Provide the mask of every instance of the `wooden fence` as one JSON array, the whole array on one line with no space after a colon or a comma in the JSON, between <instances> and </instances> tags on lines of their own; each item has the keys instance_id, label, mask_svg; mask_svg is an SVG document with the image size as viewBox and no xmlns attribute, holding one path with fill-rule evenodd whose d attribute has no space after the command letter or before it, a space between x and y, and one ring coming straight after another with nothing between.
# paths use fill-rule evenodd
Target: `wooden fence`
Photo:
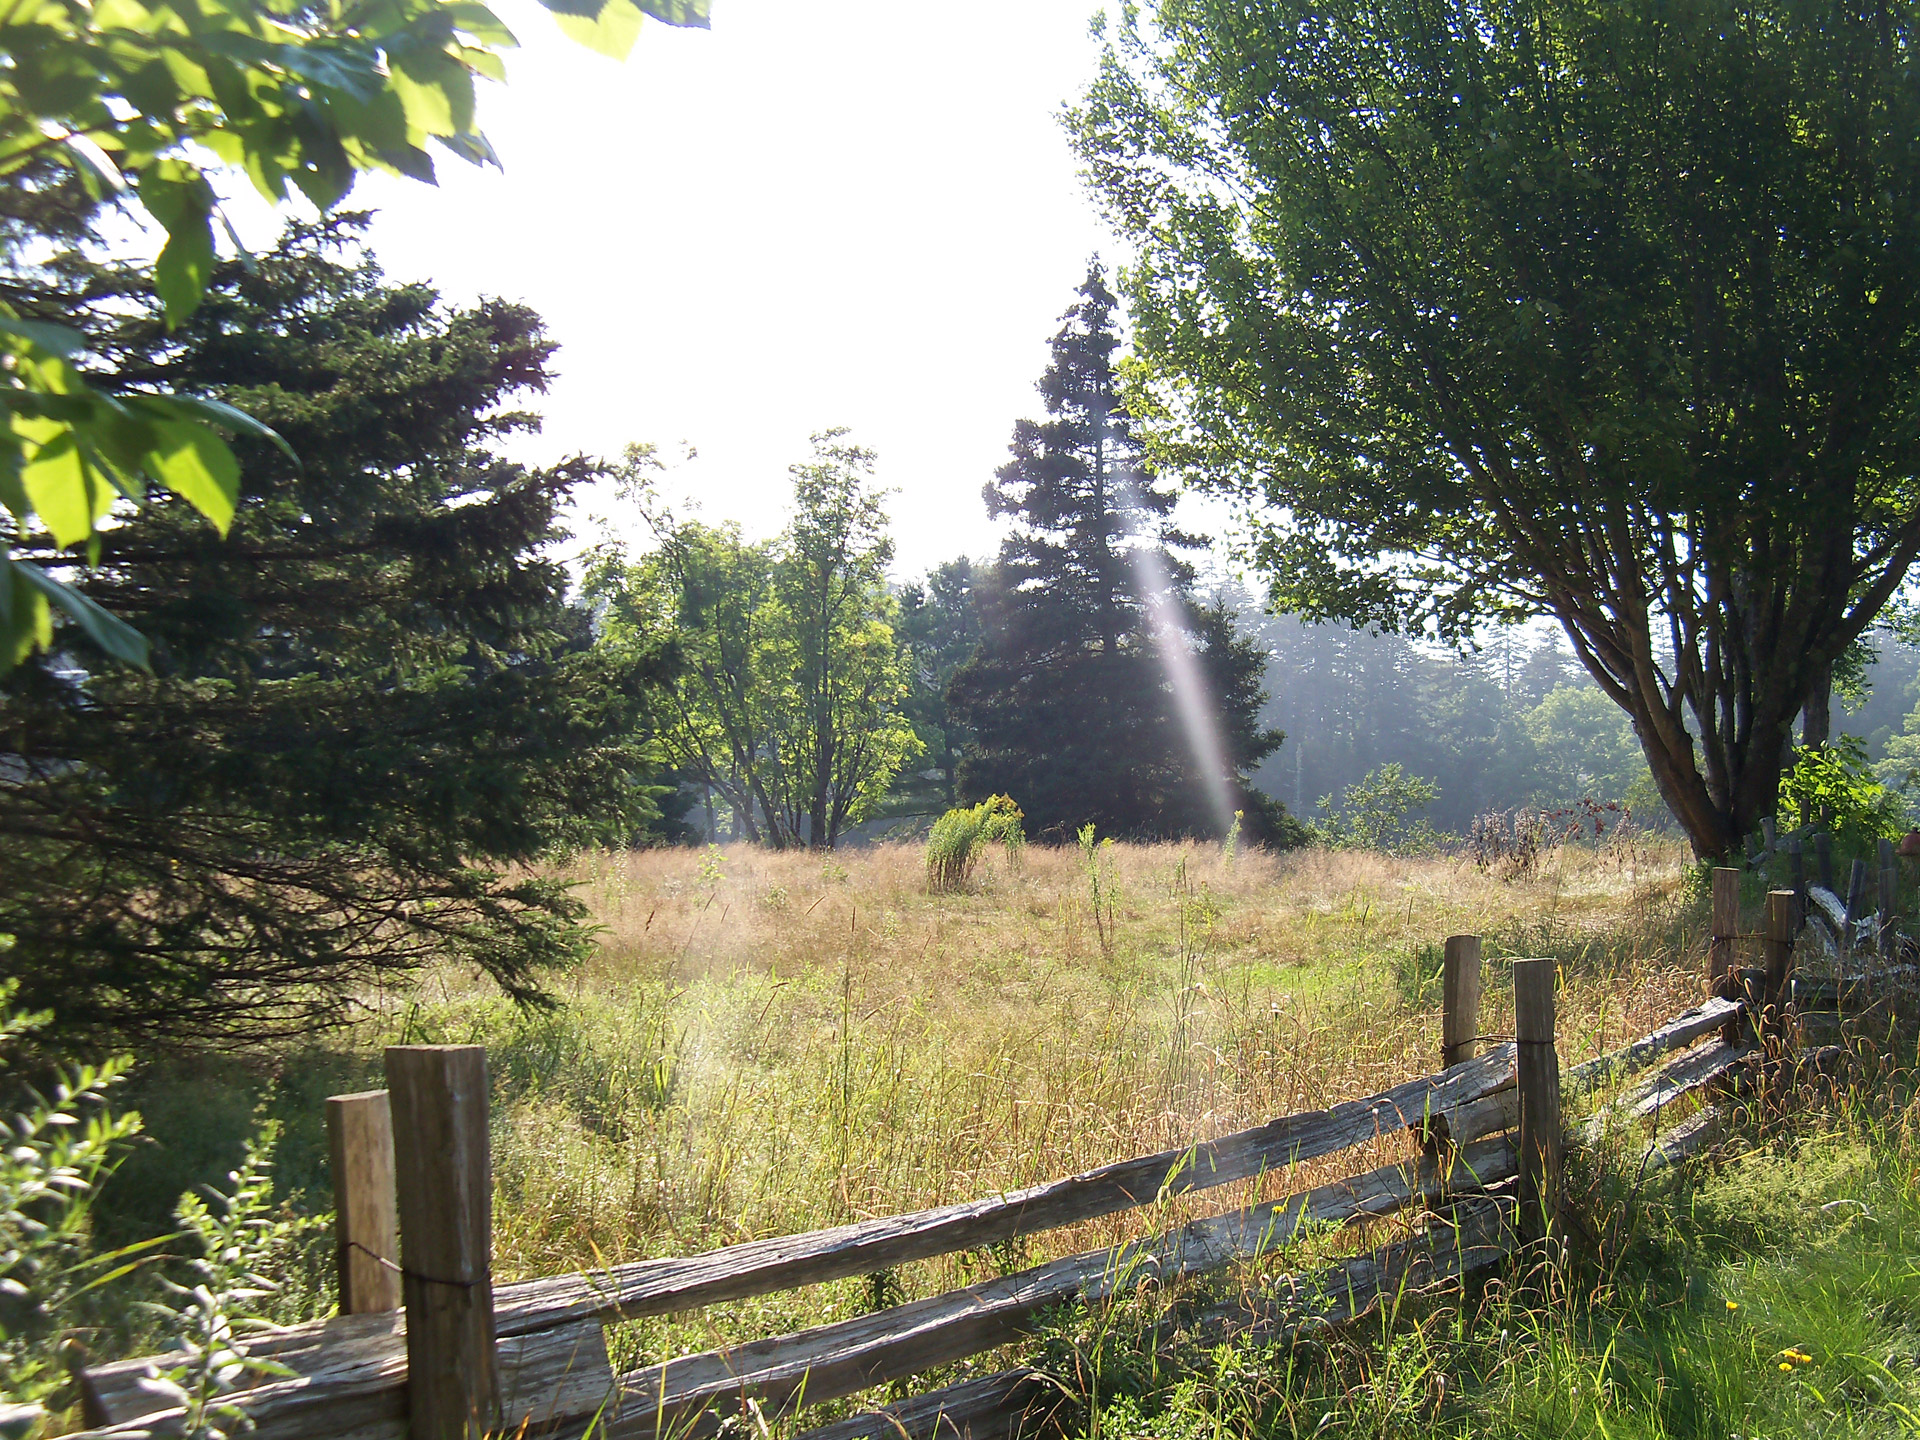
<instances>
[{"instance_id":1,"label":"wooden fence","mask_svg":"<svg viewBox=\"0 0 1920 1440\"><path fill-rule=\"evenodd\" d=\"M1555 1042L1553 960L1514 960L1515 1039L1487 1047L1479 1030L1483 974L1478 938L1453 936L1444 947L1442 1069L1374 1095L1004 1195L708 1252L495 1286L490 1279L490 1173L486 1060L480 1047L397 1047L386 1051L387 1090L329 1100L342 1315L264 1336L248 1348L289 1371L237 1394L260 1440L464 1440L485 1434L649 1440L715 1434L729 1414L770 1419L996 1349L1031 1333L1041 1312L1073 1301L1101 1303L1147 1282L1213 1273L1272 1254L1305 1231L1417 1209L1406 1239L1310 1275L1261 1284L1240 1300L1182 1318L1189 1334L1283 1336L1353 1318L1384 1294L1461 1278L1551 1234L1559 1211L1563 1144L1589 1142L1610 1125L1641 1125L1681 1100L1797 1054L1793 954L1803 904L1793 890L1769 894L1760 965L1738 962L1738 872L1716 871L1707 1000L1622 1049L1561 1073ZM1186 1224L1152 1238L1065 1257L938 1296L786 1335L685 1356L623 1374L613 1373L602 1326L888 1269L1271 1175L1402 1130L1415 1132L1420 1157ZM1040 1433L1062 1392L1035 1370L1019 1367L945 1387L809 1432L806 1440L1013 1436ZM80 1376L89 1436L179 1435L184 1413L141 1384L154 1361L138 1359L95 1367ZM1719 1112L1710 1104L1645 1147L1647 1164L1662 1164L1710 1140ZM1569 1138L1560 1123L1563 1092L1611 1085L1657 1064Z\"/></svg>"}]
</instances>

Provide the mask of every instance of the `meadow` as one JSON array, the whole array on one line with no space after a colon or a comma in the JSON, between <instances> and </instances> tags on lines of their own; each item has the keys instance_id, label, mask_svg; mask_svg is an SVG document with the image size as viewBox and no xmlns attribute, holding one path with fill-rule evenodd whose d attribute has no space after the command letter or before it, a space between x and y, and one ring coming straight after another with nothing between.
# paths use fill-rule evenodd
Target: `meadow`
<instances>
[{"instance_id":1,"label":"meadow","mask_svg":"<svg viewBox=\"0 0 1920 1440\"><path fill-rule=\"evenodd\" d=\"M256 1104L281 1123L281 1186L325 1207L321 1097L378 1083L380 1046L401 1041L485 1043L495 1077L496 1251L503 1279L672 1253L994 1193L1357 1095L1436 1068L1438 945L1450 932L1482 933L1492 965L1486 1021L1491 1035L1510 1029L1498 958L1547 953L1566 965L1563 1032L1569 1058L1617 1043L1698 992L1688 868L1671 845L1563 847L1530 874L1507 880L1456 859L1334 851L1224 853L1219 845L1027 847L1015 858L995 850L962 894L930 896L919 846L894 844L824 855L748 848L649 850L581 857L572 871L601 928L595 958L558 982L551 1011L518 1011L476 976L443 969L411 991L370 996L364 1021L320 1046L272 1059L153 1067L132 1093L153 1137L116 1181L126 1231L159 1226L173 1194L230 1166ZM706 1321L731 1334L822 1318L861 1297L811 1292ZM1133 1215L1041 1238L1032 1259L1121 1238L1148 1220ZM967 1277L946 1261L896 1278L911 1294Z\"/></svg>"},{"instance_id":2,"label":"meadow","mask_svg":"<svg viewBox=\"0 0 1920 1440\"><path fill-rule=\"evenodd\" d=\"M474 975L442 970L409 993L373 997L354 1031L270 1065L154 1067L135 1089L156 1140L114 1182L124 1193L171 1194L243 1131L254 1106L281 1123L281 1191L324 1208L320 1096L377 1082L380 1046L398 1041L485 1043L493 1071L496 1274L503 1279L669 1254L996 1193L1374 1091L1437 1067L1439 942L1453 932L1485 937L1489 1038L1512 1029L1502 961L1539 954L1560 960L1563 1064L1616 1046L1698 999L1704 939L1699 873L1671 842L1625 837L1555 848L1516 874L1445 856L1396 857L1360 851L1224 852L1218 844L996 849L963 894L929 895L920 847L888 844L827 855L733 847L585 855L571 871L602 929L592 962L563 978L550 1011L515 1011ZM1065 1316L1022 1354L1065 1354L1067 1370L1102 1375L1081 1413L1090 1435L1238 1435L1464 1433L1745 1434L1791 1382L1795 1415L1830 1415L1806 1396L1815 1378L1769 1352L1845 1332L1882 1372L1857 1429L1802 1423L1778 1433L1883 1433L1908 1392L1907 1296L1920 1297L1905 1238L1920 1215L1920 1167L1892 1093L1897 1077L1867 1103L1761 1140L1741 1159L1660 1187L1592 1173L1584 1191L1607 1238L1542 1300L1524 1285L1395 1316L1394 1326L1277 1354L1226 1349L1163 1375L1124 1348L1122 1317ZM1244 1199L1267 1198L1407 1153L1404 1136L1297 1171L967 1255L616 1330L616 1360L629 1365L849 1315L1131 1236Z\"/></svg>"}]
</instances>

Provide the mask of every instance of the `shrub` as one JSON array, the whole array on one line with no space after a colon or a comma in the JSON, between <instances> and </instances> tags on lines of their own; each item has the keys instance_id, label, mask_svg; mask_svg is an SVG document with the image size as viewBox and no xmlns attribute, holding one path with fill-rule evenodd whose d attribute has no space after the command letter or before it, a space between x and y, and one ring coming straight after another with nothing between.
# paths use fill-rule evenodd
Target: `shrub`
<instances>
[{"instance_id":1,"label":"shrub","mask_svg":"<svg viewBox=\"0 0 1920 1440\"><path fill-rule=\"evenodd\" d=\"M19 1014L7 1006L13 987L0 985L0 1081L11 1117L0 1121L0 1395L24 1402L42 1398L63 1380L55 1349L75 1306L93 1289L124 1274L155 1241L103 1255L91 1252L89 1214L92 1199L123 1153L122 1143L139 1130L138 1116L109 1114L106 1093L121 1080L129 1062L123 1058L56 1070L44 1093L16 1078L16 1056L48 1022L45 1014Z\"/></svg>"},{"instance_id":2,"label":"shrub","mask_svg":"<svg viewBox=\"0 0 1920 1440\"><path fill-rule=\"evenodd\" d=\"M926 859L929 892L938 894L964 891L980 858L988 846L997 843L1004 846L1010 863L1016 863L1024 848L1023 812L1009 796L997 795L971 807L951 808L934 824L927 840Z\"/></svg>"},{"instance_id":3,"label":"shrub","mask_svg":"<svg viewBox=\"0 0 1920 1440\"><path fill-rule=\"evenodd\" d=\"M1398 761L1376 768L1344 790L1337 808L1331 795L1320 798L1319 807L1327 818L1313 828L1316 838L1330 847L1385 851L1392 853L1418 853L1434 850L1442 838L1427 819L1409 820L1409 815L1430 805L1440 794L1437 782L1406 772Z\"/></svg>"},{"instance_id":4,"label":"shrub","mask_svg":"<svg viewBox=\"0 0 1920 1440\"><path fill-rule=\"evenodd\" d=\"M1796 747L1792 767L1782 778L1778 799L1780 813L1829 828L1837 845L1846 850L1869 850L1878 839L1897 837L1906 827L1900 799L1876 779L1868 762L1864 742L1855 736L1841 735L1822 748Z\"/></svg>"},{"instance_id":5,"label":"shrub","mask_svg":"<svg viewBox=\"0 0 1920 1440\"><path fill-rule=\"evenodd\" d=\"M14 1114L0 1122L0 1397L22 1403L47 1399L66 1379L59 1348L87 1301L127 1309L123 1289L133 1272L159 1257L157 1247L188 1238L200 1254L185 1258L188 1284L160 1280L168 1302L134 1302L134 1307L157 1313L170 1362L151 1371L146 1383L186 1409L179 1432L190 1440L224 1440L246 1424L226 1396L249 1372L281 1374L285 1367L247 1357L237 1343L250 1332L309 1318L332 1306L316 1246L332 1217L297 1215L274 1200L269 1174L276 1129L267 1124L231 1178L233 1190L183 1196L175 1213L181 1230L99 1253L93 1246L91 1204L141 1126L137 1114L112 1115L106 1098L132 1063L124 1057L50 1069L50 1082L38 1088L19 1077L23 1062L50 1017L11 1009L11 987L0 986L0 1098Z\"/></svg>"},{"instance_id":6,"label":"shrub","mask_svg":"<svg viewBox=\"0 0 1920 1440\"><path fill-rule=\"evenodd\" d=\"M269 1121L247 1144L242 1166L229 1174L230 1192L210 1186L182 1196L175 1213L183 1233L201 1252L188 1260L189 1283L163 1282L170 1299L145 1307L157 1313L174 1344L167 1361L150 1366L145 1385L184 1409L180 1431L193 1440L228 1440L252 1426L230 1396L234 1390L295 1373L277 1362L249 1355L244 1342L283 1323L298 1322L331 1307L331 1296L286 1283L289 1277L311 1267L302 1264L319 1233L329 1228L330 1217L295 1215L275 1202L270 1170L279 1128Z\"/></svg>"}]
</instances>

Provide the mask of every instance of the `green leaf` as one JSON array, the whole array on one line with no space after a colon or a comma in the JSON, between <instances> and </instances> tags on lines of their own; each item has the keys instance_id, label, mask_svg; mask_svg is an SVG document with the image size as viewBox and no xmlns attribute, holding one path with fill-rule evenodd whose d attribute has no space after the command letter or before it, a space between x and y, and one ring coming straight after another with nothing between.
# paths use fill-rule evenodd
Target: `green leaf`
<instances>
[{"instance_id":1,"label":"green leaf","mask_svg":"<svg viewBox=\"0 0 1920 1440\"><path fill-rule=\"evenodd\" d=\"M42 422L55 428L23 464L20 478L29 501L59 547L64 548L84 541L92 532L96 516L91 485L78 440L72 429L54 422Z\"/></svg>"},{"instance_id":2,"label":"green leaf","mask_svg":"<svg viewBox=\"0 0 1920 1440\"><path fill-rule=\"evenodd\" d=\"M8 603L0 608L0 675L11 669L35 650L50 646L52 639L51 615L46 596L23 573L34 568L7 556L5 573L0 575L0 586L4 586L8 594Z\"/></svg>"},{"instance_id":3,"label":"green leaf","mask_svg":"<svg viewBox=\"0 0 1920 1440\"><path fill-rule=\"evenodd\" d=\"M87 596L48 575L37 566L17 560L10 562L14 573L53 606L59 609L107 655L142 669L149 669L149 647L146 639L130 626L115 617ZM51 643L50 624L39 642L42 648Z\"/></svg>"},{"instance_id":4,"label":"green leaf","mask_svg":"<svg viewBox=\"0 0 1920 1440\"><path fill-rule=\"evenodd\" d=\"M21 480L23 458L18 436L0 430L0 504L23 524L32 509Z\"/></svg>"},{"instance_id":5,"label":"green leaf","mask_svg":"<svg viewBox=\"0 0 1920 1440\"><path fill-rule=\"evenodd\" d=\"M464 128L455 121L456 98L449 89L449 77L437 67L420 65L411 61L403 61L392 69L389 83L402 102L409 127L417 133L429 136L452 134ZM462 70L462 78L468 78Z\"/></svg>"},{"instance_id":6,"label":"green leaf","mask_svg":"<svg viewBox=\"0 0 1920 1440\"><path fill-rule=\"evenodd\" d=\"M667 24L680 27L710 28L710 0L640 0L640 8L647 14Z\"/></svg>"},{"instance_id":7,"label":"green leaf","mask_svg":"<svg viewBox=\"0 0 1920 1440\"><path fill-rule=\"evenodd\" d=\"M455 28L482 44L507 48L517 48L517 41L513 34L488 7L473 0L457 0L441 7L441 11Z\"/></svg>"},{"instance_id":8,"label":"green leaf","mask_svg":"<svg viewBox=\"0 0 1920 1440\"><path fill-rule=\"evenodd\" d=\"M637 38L643 17L640 9L630 0L604 0L593 14L574 13L559 8L548 0L549 9L553 10L559 27L568 37L594 51L619 61L625 60Z\"/></svg>"},{"instance_id":9,"label":"green leaf","mask_svg":"<svg viewBox=\"0 0 1920 1440\"><path fill-rule=\"evenodd\" d=\"M168 326L173 327L189 316L198 307L211 274L215 253L210 220L204 217L197 225L178 232L172 232L156 263L155 287L164 304Z\"/></svg>"},{"instance_id":10,"label":"green leaf","mask_svg":"<svg viewBox=\"0 0 1920 1440\"><path fill-rule=\"evenodd\" d=\"M380 159L402 175L423 183L437 186L437 178L431 156L424 150L410 144L378 151Z\"/></svg>"},{"instance_id":11,"label":"green leaf","mask_svg":"<svg viewBox=\"0 0 1920 1440\"><path fill-rule=\"evenodd\" d=\"M461 135L438 137L438 142L453 153L475 165L491 164L498 169L504 168L490 142L482 134L473 133Z\"/></svg>"},{"instance_id":12,"label":"green leaf","mask_svg":"<svg viewBox=\"0 0 1920 1440\"><path fill-rule=\"evenodd\" d=\"M162 485L185 500L211 522L224 537L231 523L239 492L239 468L230 448L209 427L189 421L179 421L160 426L160 444L143 458L151 475Z\"/></svg>"},{"instance_id":13,"label":"green leaf","mask_svg":"<svg viewBox=\"0 0 1920 1440\"><path fill-rule=\"evenodd\" d=\"M191 314L199 303L212 270L214 250L211 222L214 200L210 187L195 168L177 160L162 160L141 178L139 190L142 203L167 230L169 238L156 263L155 282L170 328Z\"/></svg>"}]
</instances>

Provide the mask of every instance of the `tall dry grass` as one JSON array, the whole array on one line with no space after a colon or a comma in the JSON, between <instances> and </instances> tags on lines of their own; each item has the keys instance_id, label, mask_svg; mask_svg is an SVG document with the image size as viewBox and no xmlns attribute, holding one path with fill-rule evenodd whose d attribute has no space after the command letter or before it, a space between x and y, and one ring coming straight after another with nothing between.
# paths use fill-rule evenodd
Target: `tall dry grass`
<instances>
[{"instance_id":1,"label":"tall dry grass","mask_svg":"<svg viewBox=\"0 0 1920 1440\"><path fill-rule=\"evenodd\" d=\"M1699 996L1699 909L1677 850L1563 849L1538 875L1506 884L1455 860L1321 851L1224 857L1217 845L1118 846L1090 860L1079 848L1030 848L1016 866L996 851L966 894L929 896L919 848L894 844L829 856L738 848L593 855L573 872L603 929L595 959L564 982L564 1005L547 1015L520 1015L464 976L444 975L380 1028L418 1038L484 1041L496 1072L496 1248L503 1278L674 1253L997 1193L1374 1091L1437 1066L1438 944L1448 933L1480 932L1491 960L1485 1022L1490 1037L1512 1029L1501 958L1542 953L1563 960L1562 1053L1569 1061L1629 1038ZM1056 1254L1112 1242L1185 1212L1119 1216L1036 1238L1013 1253L949 1258L888 1278L889 1295L917 1295ZM728 1308L701 1318L694 1337L647 1332L632 1342L650 1349L818 1321L878 1299L855 1282ZM1350 1155L1196 1200L1195 1213L1357 1168ZM1367 1159L1402 1154L1402 1140L1381 1142ZM1106 866L1098 893L1088 867Z\"/></svg>"}]
</instances>

